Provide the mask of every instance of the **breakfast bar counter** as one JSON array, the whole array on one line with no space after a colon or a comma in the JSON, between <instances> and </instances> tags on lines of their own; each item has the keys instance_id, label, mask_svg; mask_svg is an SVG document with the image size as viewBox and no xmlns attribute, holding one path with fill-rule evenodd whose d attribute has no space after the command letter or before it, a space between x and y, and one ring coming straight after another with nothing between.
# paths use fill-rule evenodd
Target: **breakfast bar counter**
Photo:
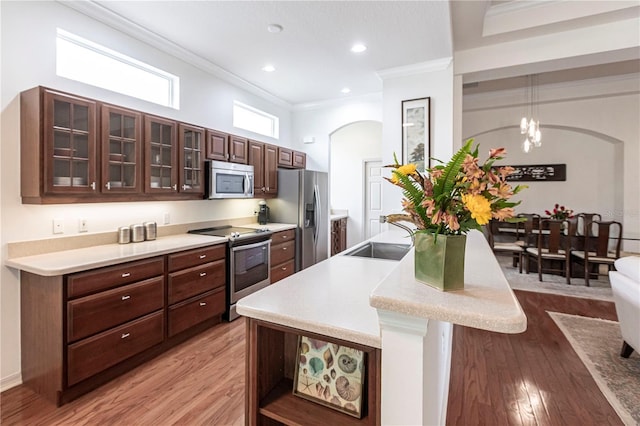
<instances>
[{"instance_id":1,"label":"breakfast bar counter","mask_svg":"<svg viewBox=\"0 0 640 426\"><path fill-rule=\"evenodd\" d=\"M247 378L253 378L247 388L247 424L260 424L262 415L275 420L283 413L313 411L318 420L303 416L292 421L308 424L321 423L334 412L319 405L315 407L290 395L297 337L304 335L358 348L369 353L368 414L353 424L442 424L446 416L453 324L504 333L518 333L526 330L526 318L483 235L478 230L468 233L465 260L465 290L443 292L415 280L413 272L413 248L400 261L350 256L360 245L315 265L238 301L237 311L248 318ZM374 237L371 241L405 244L409 241L406 233L394 229ZM280 371L275 378L266 371ZM270 375L272 381L263 382L265 374ZM342 415L338 422L347 421L348 416Z\"/></svg>"}]
</instances>

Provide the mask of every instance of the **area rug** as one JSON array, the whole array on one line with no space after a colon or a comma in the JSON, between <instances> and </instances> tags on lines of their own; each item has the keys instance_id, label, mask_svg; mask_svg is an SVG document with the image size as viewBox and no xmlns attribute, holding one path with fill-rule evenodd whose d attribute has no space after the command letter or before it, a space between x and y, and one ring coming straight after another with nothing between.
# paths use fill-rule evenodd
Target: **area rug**
<instances>
[{"instance_id":1,"label":"area rug","mask_svg":"<svg viewBox=\"0 0 640 426\"><path fill-rule=\"evenodd\" d=\"M627 359L620 357L619 353L622 343L622 339L618 322L553 312L548 312L565 336L579 357L591 374L601 391L623 421L627 426L640 425L640 356L636 351Z\"/></svg>"},{"instance_id":2,"label":"area rug","mask_svg":"<svg viewBox=\"0 0 640 426\"><path fill-rule=\"evenodd\" d=\"M609 301L613 302L613 296L607 273L600 275L597 280L593 279L590 280L590 288L585 285L584 279L576 278L571 278L571 285L567 285L564 277L559 275L547 274L543 274L543 281L539 282L537 272L528 274L518 272L518 268L512 266L512 260L510 256L496 256L504 274L512 289L527 291L557 294L568 296Z\"/></svg>"}]
</instances>

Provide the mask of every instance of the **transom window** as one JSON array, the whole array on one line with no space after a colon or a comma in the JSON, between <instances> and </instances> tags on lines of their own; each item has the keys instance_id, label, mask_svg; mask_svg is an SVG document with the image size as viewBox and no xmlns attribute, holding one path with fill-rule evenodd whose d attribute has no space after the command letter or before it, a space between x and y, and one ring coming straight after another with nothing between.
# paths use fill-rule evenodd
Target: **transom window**
<instances>
[{"instance_id":1,"label":"transom window","mask_svg":"<svg viewBox=\"0 0 640 426\"><path fill-rule=\"evenodd\" d=\"M58 28L57 32L56 55L56 72L58 76L67 78L172 108L179 109L179 77L100 45Z\"/></svg>"},{"instance_id":2,"label":"transom window","mask_svg":"<svg viewBox=\"0 0 640 426\"><path fill-rule=\"evenodd\" d=\"M279 138L279 118L258 109L234 100L233 111L233 126L239 128L277 139Z\"/></svg>"}]
</instances>

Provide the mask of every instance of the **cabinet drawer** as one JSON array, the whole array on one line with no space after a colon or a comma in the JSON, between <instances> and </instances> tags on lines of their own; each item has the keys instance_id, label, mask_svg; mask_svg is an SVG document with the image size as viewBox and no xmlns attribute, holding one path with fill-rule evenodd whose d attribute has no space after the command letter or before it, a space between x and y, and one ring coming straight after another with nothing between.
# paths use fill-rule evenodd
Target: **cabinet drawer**
<instances>
[{"instance_id":1,"label":"cabinet drawer","mask_svg":"<svg viewBox=\"0 0 640 426\"><path fill-rule=\"evenodd\" d=\"M154 258L122 264L90 271L69 275L67 283L67 292L68 298L73 298L82 296L119 286L139 281L156 276L164 274L164 257L154 257Z\"/></svg>"},{"instance_id":2,"label":"cabinet drawer","mask_svg":"<svg viewBox=\"0 0 640 426\"><path fill-rule=\"evenodd\" d=\"M168 258L168 271L171 272L195 266L225 258L226 244L219 244L214 246L210 246L169 255Z\"/></svg>"},{"instance_id":3,"label":"cabinet drawer","mask_svg":"<svg viewBox=\"0 0 640 426\"><path fill-rule=\"evenodd\" d=\"M123 323L162 308L164 296L163 285L163 277L157 277L148 280L77 299L67 303L67 337L69 343Z\"/></svg>"},{"instance_id":4,"label":"cabinet drawer","mask_svg":"<svg viewBox=\"0 0 640 426\"><path fill-rule=\"evenodd\" d=\"M220 287L225 285L225 260L217 260L217 261L169 274L168 283L168 303L172 304L215 288Z\"/></svg>"},{"instance_id":5,"label":"cabinet drawer","mask_svg":"<svg viewBox=\"0 0 640 426\"><path fill-rule=\"evenodd\" d=\"M289 229L291 230L282 231L272 234L272 246L285 242L290 241L295 241L295 229Z\"/></svg>"},{"instance_id":6,"label":"cabinet drawer","mask_svg":"<svg viewBox=\"0 0 640 426\"><path fill-rule=\"evenodd\" d=\"M212 291L196 298L191 299L176 305L169 308L168 319L168 333L169 337L173 336L195 325L208 319L212 318L225 312L225 290L224 287Z\"/></svg>"},{"instance_id":7,"label":"cabinet drawer","mask_svg":"<svg viewBox=\"0 0 640 426\"><path fill-rule=\"evenodd\" d=\"M164 319L163 312L159 311L105 332L77 342L68 347L68 371L67 378L69 386L77 383L163 341L164 329Z\"/></svg>"},{"instance_id":8,"label":"cabinet drawer","mask_svg":"<svg viewBox=\"0 0 640 426\"><path fill-rule=\"evenodd\" d=\"M295 268L294 259L287 262L276 266L271 268L271 282L272 284L282 279L291 275L295 272Z\"/></svg>"},{"instance_id":9,"label":"cabinet drawer","mask_svg":"<svg viewBox=\"0 0 640 426\"><path fill-rule=\"evenodd\" d=\"M271 265L277 265L284 262L288 260L294 259L295 255L295 241L292 240L290 241L273 246L271 246Z\"/></svg>"}]
</instances>

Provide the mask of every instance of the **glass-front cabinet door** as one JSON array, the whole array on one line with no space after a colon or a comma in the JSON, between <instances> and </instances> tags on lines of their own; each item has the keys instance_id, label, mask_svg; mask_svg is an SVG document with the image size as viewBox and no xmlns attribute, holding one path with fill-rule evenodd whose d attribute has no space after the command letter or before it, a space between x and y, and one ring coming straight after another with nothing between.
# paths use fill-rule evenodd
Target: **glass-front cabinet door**
<instances>
[{"instance_id":1,"label":"glass-front cabinet door","mask_svg":"<svg viewBox=\"0 0 640 426\"><path fill-rule=\"evenodd\" d=\"M145 192L177 192L177 187L177 126L175 121L153 116L145 116Z\"/></svg>"},{"instance_id":2,"label":"glass-front cabinet door","mask_svg":"<svg viewBox=\"0 0 640 426\"><path fill-rule=\"evenodd\" d=\"M137 112L108 105L103 105L101 109L102 163L101 192L106 193L140 192L142 188L142 114Z\"/></svg>"},{"instance_id":3,"label":"glass-front cabinet door","mask_svg":"<svg viewBox=\"0 0 640 426\"><path fill-rule=\"evenodd\" d=\"M96 103L89 100L66 95L46 90L44 94L44 119L45 145L44 174L46 191L50 193L94 193L96 184Z\"/></svg>"},{"instance_id":4,"label":"glass-front cabinet door","mask_svg":"<svg viewBox=\"0 0 640 426\"><path fill-rule=\"evenodd\" d=\"M180 165L179 188L179 192L190 193L198 193L203 194L204 188L203 182L204 176L203 163L204 165L204 142L205 130L202 128L181 123L179 126L179 161Z\"/></svg>"}]
</instances>

